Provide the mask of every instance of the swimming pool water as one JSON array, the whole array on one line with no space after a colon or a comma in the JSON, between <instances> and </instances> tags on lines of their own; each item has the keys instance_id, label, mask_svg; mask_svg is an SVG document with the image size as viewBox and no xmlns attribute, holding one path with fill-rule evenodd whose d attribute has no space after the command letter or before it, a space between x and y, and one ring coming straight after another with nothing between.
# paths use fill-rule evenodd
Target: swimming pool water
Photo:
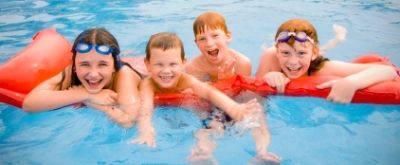
<instances>
[{"instance_id":1,"label":"swimming pool water","mask_svg":"<svg viewBox=\"0 0 400 165\"><path fill-rule=\"evenodd\" d=\"M105 27L115 35L119 42L122 50L133 50L132 56L142 54L149 35L162 31L176 32L184 41L186 53L190 59L199 53L193 41L192 23L195 17L205 11L218 11L226 17L229 28L233 35L231 47L247 55L253 62L253 74L257 67L262 44L270 46L277 27L285 20L296 17L308 19L316 26L322 44L333 38L332 24L336 23L347 28L348 32L347 41L328 51L327 56L332 59L348 61L361 54L370 53L378 53L389 57L396 65L400 66L400 40L400 3L396 1L335 1L313 0L268 1L134 1L86 1L76 0L68 2L58 1L0 1L0 63L4 63L31 41L31 37L38 31L44 28L52 27L72 41L82 30L92 27ZM0 104L0 164L185 164L191 148L195 143L192 133L201 127L201 123L193 113L177 108L158 108L154 120L155 127L157 131L157 148L151 149L141 145L126 144L137 134L136 128L124 129L111 122L101 113L93 109L68 107L54 111L32 114L4 104ZM265 99L265 108L272 137L270 151L282 157L282 164L398 164L400 148L400 105L384 105L362 104L337 105L318 98L302 97L271 96ZM218 144L214 157L219 164L247 164L255 155L254 145L249 135L237 136L229 134L217 140Z\"/></svg>"}]
</instances>

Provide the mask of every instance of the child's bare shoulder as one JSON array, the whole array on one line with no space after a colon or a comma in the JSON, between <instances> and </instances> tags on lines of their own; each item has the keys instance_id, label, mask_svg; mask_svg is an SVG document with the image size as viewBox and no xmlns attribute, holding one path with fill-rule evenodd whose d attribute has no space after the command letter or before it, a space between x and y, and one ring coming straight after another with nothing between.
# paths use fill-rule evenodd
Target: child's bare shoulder
<instances>
[{"instance_id":1,"label":"child's bare shoulder","mask_svg":"<svg viewBox=\"0 0 400 165\"><path fill-rule=\"evenodd\" d=\"M185 65L186 68L195 68L199 66L201 61L201 57L200 55L195 57L194 58L187 61Z\"/></svg>"},{"instance_id":2,"label":"child's bare shoulder","mask_svg":"<svg viewBox=\"0 0 400 165\"><path fill-rule=\"evenodd\" d=\"M249 58L244 54L236 50L232 49L230 49L230 50L236 61L239 65L251 65L251 62Z\"/></svg>"}]
</instances>

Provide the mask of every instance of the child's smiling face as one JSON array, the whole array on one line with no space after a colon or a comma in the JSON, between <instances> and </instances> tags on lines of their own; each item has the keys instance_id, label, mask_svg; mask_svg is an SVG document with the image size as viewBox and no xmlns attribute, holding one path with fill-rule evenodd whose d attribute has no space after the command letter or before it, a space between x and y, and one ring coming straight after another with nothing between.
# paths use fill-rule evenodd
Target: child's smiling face
<instances>
[{"instance_id":1,"label":"child's smiling face","mask_svg":"<svg viewBox=\"0 0 400 165\"><path fill-rule=\"evenodd\" d=\"M160 48L151 48L151 54L150 59L145 61L148 70L150 75L153 80L160 88L164 89L168 89L175 88L184 69L184 62L181 58L181 48L172 48L164 50Z\"/></svg>"},{"instance_id":2,"label":"child's smiling face","mask_svg":"<svg viewBox=\"0 0 400 165\"><path fill-rule=\"evenodd\" d=\"M311 61L316 58L313 52L313 46L311 43L307 42L301 42L295 41L293 47L288 44L284 42L278 43L277 46L277 56L279 63L280 66L282 70L288 78L292 79L299 78L299 77L307 75L307 72L310 66Z\"/></svg>"},{"instance_id":3,"label":"child's smiling face","mask_svg":"<svg viewBox=\"0 0 400 165\"><path fill-rule=\"evenodd\" d=\"M111 54L107 55L99 55L94 49L87 53L77 53L75 60L75 70L78 78L89 93L97 93L111 82L112 78L112 74L115 72L114 65L114 60Z\"/></svg>"}]
</instances>

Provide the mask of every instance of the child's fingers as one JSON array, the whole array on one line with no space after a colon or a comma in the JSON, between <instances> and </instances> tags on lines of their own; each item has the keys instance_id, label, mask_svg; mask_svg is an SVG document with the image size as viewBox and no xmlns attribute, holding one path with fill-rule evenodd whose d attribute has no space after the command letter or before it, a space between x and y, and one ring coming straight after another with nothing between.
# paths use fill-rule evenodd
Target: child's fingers
<instances>
[{"instance_id":1,"label":"child's fingers","mask_svg":"<svg viewBox=\"0 0 400 165\"><path fill-rule=\"evenodd\" d=\"M269 86L274 87L275 87L275 84L273 80L268 78L266 78L264 79Z\"/></svg>"},{"instance_id":2,"label":"child's fingers","mask_svg":"<svg viewBox=\"0 0 400 165\"><path fill-rule=\"evenodd\" d=\"M325 82L316 86L316 88L320 89L324 89L327 88L332 87L332 85L337 81L335 80L331 80L326 82Z\"/></svg>"},{"instance_id":3,"label":"child's fingers","mask_svg":"<svg viewBox=\"0 0 400 165\"><path fill-rule=\"evenodd\" d=\"M118 94L114 92L115 93L113 93L110 95L113 100L117 101L118 95Z\"/></svg>"},{"instance_id":4,"label":"child's fingers","mask_svg":"<svg viewBox=\"0 0 400 165\"><path fill-rule=\"evenodd\" d=\"M280 85L276 85L277 93L284 93L285 88L285 84L281 83L277 83Z\"/></svg>"},{"instance_id":5,"label":"child's fingers","mask_svg":"<svg viewBox=\"0 0 400 165\"><path fill-rule=\"evenodd\" d=\"M349 99L344 98L336 96L332 95L334 94L329 94L326 99L329 101L336 103L343 104L349 103L351 102L351 98Z\"/></svg>"},{"instance_id":6,"label":"child's fingers","mask_svg":"<svg viewBox=\"0 0 400 165\"><path fill-rule=\"evenodd\" d=\"M134 139L129 142L132 144L143 144L144 142L142 139L138 138L136 139Z\"/></svg>"},{"instance_id":7,"label":"child's fingers","mask_svg":"<svg viewBox=\"0 0 400 165\"><path fill-rule=\"evenodd\" d=\"M148 140L147 143L148 146L152 148L155 148L156 146L156 144L154 140Z\"/></svg>"},{"instance_id":8,"label":"child's fingers","mask_svg":"<svg viewBox=\"0 0 400 165\"><path fill-rule=\"evenodd\" d=\"M276 76L273 81L274 87L276 87L278 93L284 93L285 88L286 84L286 78Z\"/></svg>"}]
</instances>

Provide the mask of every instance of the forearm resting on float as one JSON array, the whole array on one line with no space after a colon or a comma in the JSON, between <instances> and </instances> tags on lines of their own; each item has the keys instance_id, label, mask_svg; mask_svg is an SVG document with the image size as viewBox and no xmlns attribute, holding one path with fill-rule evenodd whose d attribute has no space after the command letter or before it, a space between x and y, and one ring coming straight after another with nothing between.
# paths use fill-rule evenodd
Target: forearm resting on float
<instances>
[{"instance_id":1,"label":"forearm resting on float","mask_svg":"<svg viewBox=\"0 0 400 165\"><path fill-rule=\"evenodd\" d=\"M379 82L383 81L392 80L396 78L398 76L394 68L390 66L382 65L374 65L374 66L361 71L355 74L350 75L344 78L352 82L356 85L357 89L362 89Z\"/></svg>"},{"instance_id":2,"label":"forearm resting on float","mask_svg":"<svg viewBox=\"0 0 400 165\"><path fill-rule=\"evenodd\" d=\"M85 91L72 89L73 90L64 90L60 91L43 89L37 89L28 94L26 98L24 99L23 106L24 111L31 112L36 112L50 110L73 104L83 102L88 99L89 99L90 95L86 92Z\"/></svg>"},{"instance_id":3,"label":"forearm resting on float","mask_svg":"<svg viewBox=\"0 0 400 165\"><path fill-rule=\"evenodd\" d=\"M215 105L220 108L230 116L236 120L240 120L241 117L239 116L238 115L236 107L240 105L220 91L205 83L203 83L196 79L192 79L192 86L194 93L200 97L201 97L210 101Z\"/></svg>"}]
</instances>

